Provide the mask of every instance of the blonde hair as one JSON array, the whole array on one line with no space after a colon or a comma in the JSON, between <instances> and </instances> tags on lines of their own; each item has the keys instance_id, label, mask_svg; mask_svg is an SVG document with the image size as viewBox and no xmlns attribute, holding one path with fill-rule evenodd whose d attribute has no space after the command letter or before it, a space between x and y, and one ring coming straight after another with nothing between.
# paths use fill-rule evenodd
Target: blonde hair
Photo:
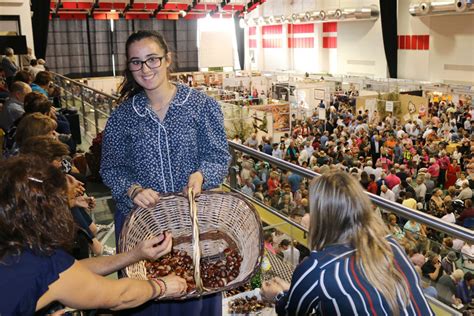
<instances>
[{"instance_id":1,"label":"blonde hair","mask_svg":"<svg viewBox=\"0 0 474 316\"><path fill-rule=\"evenodd\" d=\"M367 279L385 298L394 314L399 315L399 304L397 300L397 292L401 297L404 303L408 302L408 297L405 289L409 287L401 273L394 268L394 255L388 241L384 238L390 233L379 216L374 212L370 201L360 185L355 178L342 171L330 171L312 181L310 189L310 219L309 242L311 249L319 251L332 244L350 243L356 249L355 256L357 264L365 274Z\"/></svg>"}]
</instances>

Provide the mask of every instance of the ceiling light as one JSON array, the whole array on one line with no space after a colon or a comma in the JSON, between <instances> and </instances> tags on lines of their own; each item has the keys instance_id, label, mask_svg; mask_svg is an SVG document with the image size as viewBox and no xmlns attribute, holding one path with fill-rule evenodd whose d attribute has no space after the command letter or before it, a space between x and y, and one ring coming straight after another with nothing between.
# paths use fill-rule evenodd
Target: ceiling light
<instances>
[{"instance_id":1,"label":"ceiling light","mask_svg":"<svg viewBox=\"0 0 474 316\"><path fill-rule=\"evenodd\" d=\"M183 10L180 10L179 13L181 17L185 17L187 14L187 12Z\"/></svg>"}]
</instances>

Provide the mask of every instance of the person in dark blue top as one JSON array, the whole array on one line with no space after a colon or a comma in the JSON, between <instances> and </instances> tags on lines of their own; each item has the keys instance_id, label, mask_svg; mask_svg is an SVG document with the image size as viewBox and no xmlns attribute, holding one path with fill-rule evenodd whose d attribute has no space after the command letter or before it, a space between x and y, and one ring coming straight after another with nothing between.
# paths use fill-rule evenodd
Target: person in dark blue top
<instances>
[{"instance_id":1,"label":"person in dark blue top","mask_svg":"<svg viewBox=\"0 0 474 316\"><path fill-rule=\"evenodd\" d=\"M316 312L323 315L434 315L423 294L418 275L403 250L389 234L385 225L373 209L367 196L355 178L342 171L332 171L321 176L313 181L310 190L310 214L309 245L313 251L296 269L293 275L291 285L280 279L276 279L263 283L262 296L276 301L276 310L279 315L308 315Z\"/></svg>"},{"instance_id":2,"label":"person in dark blue top","mask_svg":"<svg viewBox=\"0 0 474 316\"><path fill-rule=\"evenodd\" d=\"M471 302L474 297L474 275L470 272L469 271L464 274L463 280L457 284L456 289L456 297L460 299L461 300L463 304L467 304L471 303Z\"/></svg>"},{"instance_id":3,"label":"person in dark blue top","mask_svg":"<svg viewBox=\"0 0 474 316\"><path fill-rule=\"evenodd\" d=\"M129 37L126 44L127 67L124 72L124 80L121 86L120 98L122 102L112 114L106 125L102 146L101 174L104 182L111 190L117 205L115 216L115 234L119 238L125 218L135 205L146 208L156 205L161 193L186 192L189 187L198 195L202 189L210 189L219 186L227 175L230 158L221 109L217 102L203 93L192 89L185 85L170 83L169 78L169 70L172 60L168 47L162 35L151 31L138 31ZM222 314L221 293L198 299L177 302L149 304L149 308L142 308L136 312L145 315L204 315L209 316Z\"/></svg>"},{"instance_id":4,"label":"person in dark blue top","mask_svg":"<svg viewBox=\"0 0 474 316\"><path fill-rule=\"evenodd\" d=\"M24 155L0 161L0 315L32 315L56 301L73 308L84 309L100 308L121 309L137 306L151 299L165 296L174 297L184 294L186 283L184 279L174 276L145 281L128 279L114 280L101 277L140 260L155 260L171 250L171 236L167 234L143 241L130 252L108 257L99 257L76 261L67 251L71 245L75 230L71 214L67 208L74 195L68 195L66 177L58 168L42 160Z\"/></svg>"}]
</instances>

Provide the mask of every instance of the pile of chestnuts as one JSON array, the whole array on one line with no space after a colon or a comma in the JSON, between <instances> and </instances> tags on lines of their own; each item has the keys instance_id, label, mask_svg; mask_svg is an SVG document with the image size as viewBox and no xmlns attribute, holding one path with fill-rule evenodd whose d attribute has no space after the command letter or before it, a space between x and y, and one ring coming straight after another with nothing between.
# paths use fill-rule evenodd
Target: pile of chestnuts
<instances>
[{"instance_id":1,"label":"pile of chestnuts","mask_svg":"<svg viewBox=\"0 0 474 316\"><path fill-rule=\"evenodd\" d=\"M251 313L258 312L267 307L271 307L271 304L258 299L255 295L252 297L238 298L229 302L228 305L228 313L231 314L235 313L238 314L247 314Z\"/></svg>"},{"instance_id":2,"label":"pile of chestnuts","mask_svg":"<svg viewBox=\"0 0 474 316\"><path fill-rule=\"evenodd\" d=\"M205 288L218 288L226 286L230 282L236 279L240 272L240 267L242 259L237 249L226 248L221 256L215 260L201 259L201 277ZM147 261L145 264L148 279L163 277L171 273L173 273L185 279L187 283L187 293L192 292L196 287L194 279L194 268L192 258L186 252L173 249L170 253L162 257L158 260L154 262Z\"/></svg>"},{"instance_id":3,"label":"pile of chestnuts","mask_svg":"<svg viewBox=\"0 0 474 316\"><path fill-rule=\"evenodd\" d=\"M223 293L224 297L229 297L240 294L246 292L251 291L252 289L250 282L248 282L244 284L243 285L236 288L231 289Z\"/></svg>"}]
</instances>

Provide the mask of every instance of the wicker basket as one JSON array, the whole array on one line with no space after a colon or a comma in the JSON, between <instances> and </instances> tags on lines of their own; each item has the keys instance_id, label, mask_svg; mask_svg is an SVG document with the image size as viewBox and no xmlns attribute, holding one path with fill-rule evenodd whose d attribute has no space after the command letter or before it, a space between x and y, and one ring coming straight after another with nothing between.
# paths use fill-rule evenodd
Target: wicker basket
<instances>
[{"instance_id":1,"label":"wicker basket","mask_svg":"<svg viewBox=\"0 0 474 316\"><path fill-rule=\"evenodd\" d=\"M254 207L234 193L204 192L195 200L197 213L198 230L194 230L195 237L199 236L199 243L193 242L193 222L191 218L192 210L190 201L182 195L162 195L157 205L152 208L135 208L129 215L125 222L119 241L119 248L121 252L130 251L140 242L166 231L173 233L173 249L186 251L194 260L195 267L199 265L199 254L202 258L217 257L223 253L224 249L229 247L238 249L243 259L238 277L223 287L193 291L180 299L186 299L228 290L240 286L249 281L260 266L263 253L263 233L260 219ZM143 280L147 279L146 274L145 261L140 261L123 269L124 275L131 278ZM195 281L198 286L199 269L195 269Z\"/></svg>"}]
</instances>

